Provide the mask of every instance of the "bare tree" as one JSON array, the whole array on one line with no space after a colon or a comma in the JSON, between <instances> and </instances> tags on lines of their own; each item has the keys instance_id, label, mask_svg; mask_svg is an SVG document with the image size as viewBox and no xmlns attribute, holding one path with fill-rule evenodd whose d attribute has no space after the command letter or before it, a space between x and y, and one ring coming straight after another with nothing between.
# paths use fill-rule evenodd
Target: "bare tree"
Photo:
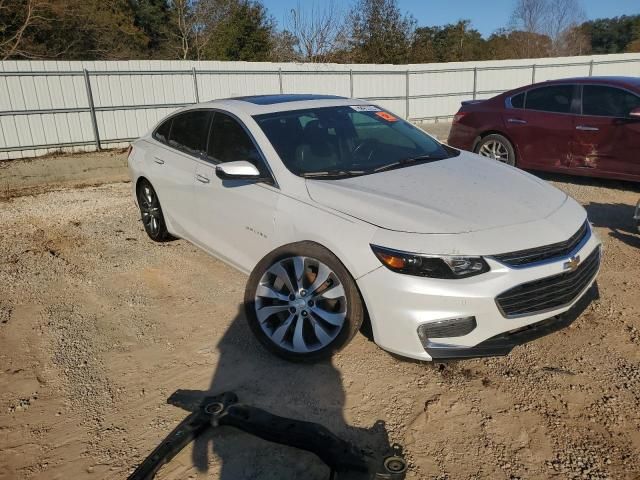
<instances>
[{"instance_id":1,"label":"bare tree","mask_svg":"<svg viewBox=\"0 0 640 480\"><path fill-rule=\"evenodd\" d=\"M172 0L171 5L174 13L175 35L177 42L178 56L182 59L193 58L199 60L204 50L213 37L216 25L220 22L229 8L230 0Z\"/></svg>"},{"instance_id":2,"label":"bare tree","mask_svg":"<svg viewBox=\"0 0 640 480\"><path fill-rule=\"evenodd\" d=\"M287 23L287 29L295 38L297 42L297 48L303 60L311 62L319 62L327 59L336 49L339 41L344 37L346 25L345 21L346 13L335 0L307 0L303 8L299 0L296 7L291 10Z\"/></svg>"},{"instance_id":3,"label":"bare tree","mask_svg":"<svg viewBox=\"0 0 640 480\"><path fill-rule=\"evenodd\" d=\"M576 27L586 18L582 6L581 0L516 0L511 19L511 30L526 33L521 39L520 46L522 56L546 56L546 54L563 55L579 54L584 50L585 40L577 37L578 33ZM542 36L549 38L551 47L547 53L539 50Z\"/></svg>"},{"instance_id":4,"label":"bare tree","mask_svg":"<svg viewBox=\"0 0 640 480\"><path fill-rule=\"evenodd\" d=\"M554 55L566 55L579 54L584 39L577 38L577 34L576 27L586 20L586 16L582 7L580 0L547 0L546 33L551 38L553 51Z\"/></svg>"},{"instance_id":5,"label":"bare tree","mask_svg":"<svg viewBox=\"0 0 640 480\"><path fill-rule=\"evenodd\" d=\"M517 0L511 18L511 29L532 33L542 33L544 29L547 13L547 0Z\"/></svg>"},{"instance_id":6,"label":"bare tree","mask_svg":"<svg viewBox=\"0 0 640 480\"><path fill-rule=\"evenodd\" d=\"M31 58L35 56L30 53L24 46L25 34L27 30L36 26L38 22L46 20L40 14L45 5L44 0L34 0L12 1L0 0L0 58L3 60L13 57Z\"/></svg>"}]
</instances>

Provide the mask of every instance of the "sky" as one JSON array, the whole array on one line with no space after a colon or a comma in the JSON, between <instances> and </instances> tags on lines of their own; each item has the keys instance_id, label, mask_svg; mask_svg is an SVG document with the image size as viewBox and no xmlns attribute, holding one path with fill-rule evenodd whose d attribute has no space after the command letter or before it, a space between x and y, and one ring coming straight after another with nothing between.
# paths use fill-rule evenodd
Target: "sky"
<instances>
[{"instance_id":1,"label":"sky","mask_svg":"<svg viewBox=\"0 0 640 480\"><path fill-rule=\"evenodd\" d=\"M471 19L473 27L480 31L484 36L488 36L496 30L508 24L515 0L398 0L401 9L406 12L410 12L417 20L419 26L429 26L453 23L460 19ZM625 14L640 14L640 0L582 0L588 19L617 16ZM288 12L300 2L303 6L307 0L262 0L281 27L285 22Z\"/></svg>"}]
</instances>

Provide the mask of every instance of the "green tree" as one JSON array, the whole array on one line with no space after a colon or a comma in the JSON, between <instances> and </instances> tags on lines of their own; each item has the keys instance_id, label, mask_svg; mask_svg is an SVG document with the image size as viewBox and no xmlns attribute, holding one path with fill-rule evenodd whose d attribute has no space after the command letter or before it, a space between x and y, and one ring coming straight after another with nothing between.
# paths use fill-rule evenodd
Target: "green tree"
<instances>
[{"instance_id":1,"label":"green tree","mask_svg":"<svg viewBox=\"0 0 640 480\"><path fill-rule=\"evenodd\" d=\"M478 60L485 59L485 41L479 31L471 27L471 20L461 20L454 24L448 24L444 26L422 27L416 29L411 49L411 61L416 63L433 62L448 62Z\"/></svg>"},{"instance_id":2,"label":"green tree","mask_svg":"<svg viewBox=\"0 0 640 480\"><path fill-rule=\"evenodd\" d=\"M358 63L391 63L400 64L409 62L412 37L415 29L415 19L410 15L403 14L398 7L397 0L358 0L350 13L350 36L349 42L351 60Z\"/></svg>"},{"instance_id":3,"label":"green tree","mask_svg":"<svg viewBox=\"0 0 640 480\"><path fill-rule=\"evenodd\" d=\"M263 61L268 61L271 54L275 32L274 20L269 16L265 7L260 2L245 0L238 0L231 5L227 16L216 25L215 33L208 47L203 51L206 58L218 60Z\"/></svg>"},{"instance_id":4,"label":"green tree","mask_svg":"<svg viewBox=\"0 0 640 480\"><path fill-rule=\"evenodd\" d=\"M628 16L622 16L618 17L599 19L586 22L582 24L581 28L588 38L590 37L591 49L594 54L600 54L621 53L627 51L629 47L633 48L634 41L640 40L640 15Z\"/></svg>"},{"instance_id":5,"label":"green tree","mask_svg":"<svg viewBox=\"0 0 640 480\"><path fill-rule=\"evenodd\" d=\"M160 58L170 56L169 52L174 49L172 44L171 31L171 18L172 14L170 6L166 0L130 0L131 7L134 13L134 25L142 31L148 39L146 47L148 56L152 58Z\"/></svg>"}]
</instances>

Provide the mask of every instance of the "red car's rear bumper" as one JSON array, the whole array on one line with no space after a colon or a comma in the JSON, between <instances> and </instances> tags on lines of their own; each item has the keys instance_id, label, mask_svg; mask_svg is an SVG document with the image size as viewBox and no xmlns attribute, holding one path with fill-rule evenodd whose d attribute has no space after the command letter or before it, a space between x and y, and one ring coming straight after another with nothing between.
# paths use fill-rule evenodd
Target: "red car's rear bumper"
<instances>
[{"instance_id":1,"label":"red car's rear bumper","mask_svg":"<svg viewBox=\"0 0 640 480\"><path fill-rule=\"evenodd\" d=\"M472 151L477 136L475 129L458 123L457 124L453 124L449 134L447 144L455 148L470 151Z\"/></svg>"}]
</instances>

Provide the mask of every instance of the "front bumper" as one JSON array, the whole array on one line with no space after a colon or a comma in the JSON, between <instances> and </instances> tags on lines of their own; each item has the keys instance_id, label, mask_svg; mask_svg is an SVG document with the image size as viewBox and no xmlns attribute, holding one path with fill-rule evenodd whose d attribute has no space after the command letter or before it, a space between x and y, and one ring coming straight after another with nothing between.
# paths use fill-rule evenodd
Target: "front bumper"
<instances>
[{"instance_id":1,"label":"front bumper","mask_svg":"<svg viewBox=\"0 0 640 480\"><path fill-rule=\"evenodd\" d=\"M479 276L456 280L443 280L411 276L396 273L381 267L361 277L357 282L368 309L375 342L384 349L399 355L421 360L431 360L435 358L463 358L506 354L515 346L564 327L567 323L566 316L556 319L577 305L595 283L596 275L571 302L555 309L513 318L504 317L496 303L496 296L518 285L563 273L566 257L540 265L523 268L511 268L487 256L492 271ZM462 336L435 339L424 346L418 335L418 327L427 323L475 316L477 327L467 334ZM600 241L592 234L576 253L585 259L600 246Z\"/></svg>"}]
</instances>

